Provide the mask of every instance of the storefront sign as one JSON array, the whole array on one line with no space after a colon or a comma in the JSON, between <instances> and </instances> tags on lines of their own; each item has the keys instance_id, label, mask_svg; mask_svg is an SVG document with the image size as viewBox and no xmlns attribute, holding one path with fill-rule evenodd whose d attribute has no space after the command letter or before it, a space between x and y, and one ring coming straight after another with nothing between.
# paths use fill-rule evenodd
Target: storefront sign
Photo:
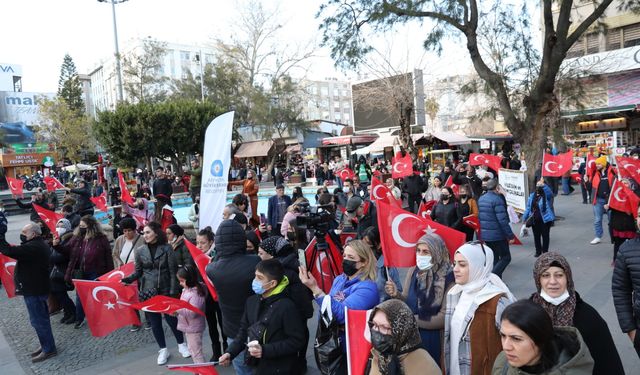
<instances>
[{"instance_id":1,"label":"storefront sign","mask_svg":"<svg viewBox=\"0 0 640 375\"><path fill-rule=\"evenodd\" d=\"M481 140L480 143L480 148L483 149L490 149L491 145L491 142L488 140Z\"/></svg>"},{"instance_id":2,"label":"storefront sign","mask_svg":"<svg viewBox=\"0 0 640 375\"><path fill-rule=\"evenodd\" d=\"M516 210L522 212L526 211L526 206L528 195L528 187L526 174L521 171L503 169L499 169L499 181L508 205L512 206Z\"/></svg>"},{"instance_id":3,"label":"storefront sign","mask_svg":"<svg viewBox=\"0 0 640 375\"><path fill-rule=\"evenodd\" d=\"M26 166L28 165L33 166L42 165L46 157L53 158L53 153L34 153L30 154L4 154L0 156L2 161L2 167Z\"/></svg>"}]
</instances>

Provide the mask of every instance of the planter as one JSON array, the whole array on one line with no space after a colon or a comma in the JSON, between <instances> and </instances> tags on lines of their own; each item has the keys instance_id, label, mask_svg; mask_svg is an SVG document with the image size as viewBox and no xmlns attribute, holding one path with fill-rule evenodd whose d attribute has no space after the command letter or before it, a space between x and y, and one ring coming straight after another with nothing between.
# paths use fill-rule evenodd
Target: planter
<instances>
[{"instance_id":1,"label":"planter","mask_svg":"<svg viewBox=\"0 0 640 375\"><path fill-rule=\"evenodd\" d=\"M289 183L294 184L300 184L302 181L302 176L300 175L293 175L289 177Z\"/></svg>"}]
</instances>

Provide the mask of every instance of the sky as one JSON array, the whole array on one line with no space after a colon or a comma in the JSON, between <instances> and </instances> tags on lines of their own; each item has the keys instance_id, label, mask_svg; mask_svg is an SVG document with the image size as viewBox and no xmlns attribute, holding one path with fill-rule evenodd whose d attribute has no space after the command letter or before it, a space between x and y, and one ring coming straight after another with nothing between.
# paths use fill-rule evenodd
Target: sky
<instances>
[{"instance_id":1,"label":"sky","mask_svg":"<svg viewBox=\"0 0 640 375\"><path fill-rule=\"evenodd\" d=\"M3 18L0 27L0 63L21 64L23 72L23 92L56 92L60 67L65 53L71 54L79 73L89 73L101 60L113 55L114 45L111 4L90 0L3 0L1 7ZM128 39L150 37L169 42L202 45L217 39L228 40L234 32L234 20L238 10L246 0L129 0L116 6L118 33L121 48ZM398 70L411 70L415 67L423 67L427 77L469 73L471 69L467 53L459 42L447 42L443 56L423 52L422 39L428 26L415 24L397 30L376 40L376 46L385 54L391 55ZM277 6L281 13L280 20L284 27L278 37L283 43L296 44L321 40L318 28L320 21L314 17L322 0L262 0L265 7ZM315 52L318 57L308 62L307 79L322 79L329 77L357 80L358 74L354 71L336 71L327 49L320 48Z\"/></svg>"}]
</instances>

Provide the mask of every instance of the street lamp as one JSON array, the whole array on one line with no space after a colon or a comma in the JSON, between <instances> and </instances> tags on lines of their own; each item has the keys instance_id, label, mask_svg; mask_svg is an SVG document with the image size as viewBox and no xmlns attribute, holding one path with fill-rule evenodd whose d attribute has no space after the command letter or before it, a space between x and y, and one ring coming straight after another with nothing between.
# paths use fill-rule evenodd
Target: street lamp
<instances>
[{"instance_id":1,"label":"street lamp","mask_svg":"<svg viewBox=\"0 0 640 375\"><path fill-rule=\"evenodd\" d=\"M123 101L123 89L122 76L121 61L120 57L118 40L117 29L116 15L115 8L115 4L123 3L128 0L97 0L100 2L111 3L112 7L113 28L114 34L115 53L116 61L116 69L117 89L116 93L117 97L117 103Z\"/></svg>"}]
</instances>

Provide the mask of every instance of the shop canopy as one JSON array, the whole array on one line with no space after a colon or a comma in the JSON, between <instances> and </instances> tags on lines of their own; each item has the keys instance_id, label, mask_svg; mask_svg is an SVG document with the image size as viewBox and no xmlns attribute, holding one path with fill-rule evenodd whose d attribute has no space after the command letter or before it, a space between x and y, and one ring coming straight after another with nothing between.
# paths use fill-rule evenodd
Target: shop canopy
<instances>
[{"instance_id":1,"label":"shop canopy","mask_svg":"<svg viewBox=\"0 0 640 375\"><path fill-rule=\"evenodd\" d=\"M90 165L82 164L73 164L75 165L71 165L61 168L64 170L72 173L76 173L80 171L93 170L96 168Z\"/></svg>"},{"instance_id":2,"label":"shop canopy","mask_svg":"<svg viewBox=\"0 0 640 375\"><path fill-rule=\"evenodd\" d=\"M300 144L291 144L293 145L288 145L284 151L284 153L291 154L299 153L301 152L301 148Z\"/></svg>"},{"instance_id":3,"label":"shop canopy","mask_svg":"<svg viewBox=\"0 0 640 375\"><path fill-rule=\"evenodd\" d=\"M385 148L394 146L394 143L400 144L398 140L397 141L397 136L393 135L386 134L382 135L377 139L370 145L368 147L368 151L372 152L379 151L384 151Z\"/></svg>"},{"instance_id":4,"label":"shop canopy","mask_svg":"<svg viewBox=\"0 0 640 375\"><path fill-rule=\"evenodd\" d=\"M321 143L325 146L343 145L358 144L365 144L374 142L378 137L377 135L371 135L350 135L324 138Z\"/></svg>"},{"instance_id":5,"label":"shop canopy","mask_svg":"<svg viewBox=\"0 0 640 375\"><path fill-rule=\"evenodd\" d=\"M451 146L472 144L470 139L464 135L456 133L450 132L437 132L432 135L433 137L445 142Z\"/></svg>"},{"instance_id":6,"label":"shop canopy","mask_svg":"<svg viewBox=\"0 0 640 375\"><path fill-rule=\"evenodd\" d=\"M263 141L249 142L241 144L233 157L239 158L260 157L267 156L269 152L273 146L274 142L270 140L268 141Z\"/></svg>"}]
</instances>

